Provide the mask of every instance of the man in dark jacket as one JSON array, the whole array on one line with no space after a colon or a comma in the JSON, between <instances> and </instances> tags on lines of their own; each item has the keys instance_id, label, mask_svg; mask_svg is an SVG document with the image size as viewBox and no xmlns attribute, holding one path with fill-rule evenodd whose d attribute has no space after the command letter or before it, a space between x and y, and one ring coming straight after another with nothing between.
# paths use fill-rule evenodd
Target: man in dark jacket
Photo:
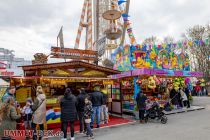
<instances>
[{"instance_id":1,"label":"man in dark jacket","mask_svg":"<svg viewBox=\"0 0 210 140\"><path fill-rule=\"evenodd\" d=\"M94 92L90 94L90 98L92 103L93 109L94 111L91 117L91 128L93 128L94 124L95 114L96 116L97 129L98 128L100 127L100 118L101 108L103 101L103 95L100 91L100 87L95 87L95 92Z\"/></svg>"},{"instance_id":2,"label":"man in dark jacket","mask_svg":"<svg viewBox=\"0 0 210 140\"><path fill-rule=\"evenodd\" d=\"M146 108L146 102L147 98L146 95L143 94L142 91L140 91L136 98L136 100L139 110L139 115L140 123L143 123L144 121L144 116Z\"/></svg>"},{"instance_id":3,"label":"man in dark jacket","mask_svg":"<svg viewBox=\"0 0 210 140\"><path fill-rule=\"evenodd\" d=\"M190 96L190 91L186 85L184 91L187 97L187 108L190 108L190 100L189 102Z\"/></svg>"},{"instance_id":4,"label":"man in dark jacket","mask_svg":"<svg viewBox=\"0 0 210 140\"><path fill-rule=\"evenodd\" d=\"M78 103L77 107L77 111L80 123L80 133L82 133L86 131L85 127L86 125L85 126L84 116L84 112L85 102L85 98L89 97L88 96L88 94L86 93L84 88L83 87L80 91L80 93L77 98L77 105Z\"/></svg>"},{"instance_id":5,"label":"man in dark jacket","mask_svg":"<svg viewBox=\"0 0 210 140\"><path fill-rule=\"evenodd\" d=\"M170 90L170 95L171 103L174 105L178 105L179 104L179 100L178 93L174 88L173 86L171 92Z\"/></svg>"},{"instance_id":6,"label":"man in dark jacket","mask_svg":"<svg viewBox=\"0 0 210 140\"><path fill-rule=\"evenodd\" d=\"M62 122L61 126L62 126L61 130L63 131L64 135L64 139L67 139L67 130L68 124L70 121L71 135L71 140L74 140L74 121L76 120L77 116L77 112L76 108L77 104L77 100L75 96L72 93L71 89L69 88L67 88L64 94L64 98L62 98L60 103L61 111L61 124Z\"/></svg>"}]
</instances>

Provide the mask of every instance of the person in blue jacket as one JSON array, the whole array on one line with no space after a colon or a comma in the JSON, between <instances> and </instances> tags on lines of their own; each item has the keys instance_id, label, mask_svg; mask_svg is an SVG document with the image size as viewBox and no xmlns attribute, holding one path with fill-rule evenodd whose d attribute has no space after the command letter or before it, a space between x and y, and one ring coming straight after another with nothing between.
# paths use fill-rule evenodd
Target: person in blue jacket
<instances>
[{"instance_id":1,"label":"person in blue jacket","mask_svg":"<svg viewBox=\"0 0 210 140\"><path fill-rule=\"evenodd\" d=\"M2 102L5 102L8 97L12 97L14 100L15 102L16 100L15 95L14 95L16 91L16 90L15 86L10 86L7 91L3 96L2 98Z\"/></svg>"}]
</instances>

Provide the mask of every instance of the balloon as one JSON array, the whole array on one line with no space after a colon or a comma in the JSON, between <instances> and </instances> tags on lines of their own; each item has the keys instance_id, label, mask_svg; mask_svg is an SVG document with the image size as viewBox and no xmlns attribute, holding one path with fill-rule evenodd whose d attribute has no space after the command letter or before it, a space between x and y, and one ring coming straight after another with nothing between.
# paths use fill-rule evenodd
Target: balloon
<instances>
[{"instance_id":1,"label":"balloon","mask_svg":"<svg viewBox=\"0 0 210 140\"><path fill-rule=\"evenodd\" d=\"M205 41L205 44L208 45L209 45L209 41L208 37Z\"/></svg>"},{"instance_id":2,"label":"balloon","mask_svg":"<svg viewBox=\"0 0 210 140\"><path fill-rule=\"evenodd\" d=\"M193 42L191 41L189 41L188 44L190 47L193 46Z\"/></svg>"}]
</instances>

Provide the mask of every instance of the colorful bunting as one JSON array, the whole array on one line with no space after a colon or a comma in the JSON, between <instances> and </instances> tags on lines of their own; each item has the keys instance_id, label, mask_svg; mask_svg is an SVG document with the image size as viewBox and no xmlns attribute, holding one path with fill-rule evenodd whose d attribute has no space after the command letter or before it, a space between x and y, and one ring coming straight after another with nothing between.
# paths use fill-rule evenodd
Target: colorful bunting
<instances>
[{"instance_id":1,"label":"colorful bunting","mask_svg":"<svg viewBox=\"0 0 210 140\"><path fill-rule=\"evenodd\" d=\"M178 47L182 47L182 43L180 42L178 42Z\"/></svg>"},{"instance_id":2,"label":"colorful bunting","mask_svg":"<svg viewBox=\"0 0 210 140\"><path fill-rule=\"evenodd\" d=\"M205 43L207 45L209 45L209 38L206 38Z\"/></svg>"},{"instance_id":3,"label":"colorful bunting","mask_svg":"<svg viewBox=\"0 0 210 140\"><path fill-rule=\"evenodd\" d=\"M122 15L123 18L128 18L130 16L128 14L124 13Z\"/></svg>"}]
</instances>

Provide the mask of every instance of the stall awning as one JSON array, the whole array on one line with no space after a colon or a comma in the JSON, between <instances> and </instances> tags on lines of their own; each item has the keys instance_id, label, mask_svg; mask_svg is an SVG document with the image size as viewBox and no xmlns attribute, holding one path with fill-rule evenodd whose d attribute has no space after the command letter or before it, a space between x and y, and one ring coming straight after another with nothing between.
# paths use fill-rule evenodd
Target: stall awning
<instances>
[{"instance_id":1,"label":"stall awning","mask_svg":"<svg viewBox=\"0 0 210 140\"><path fill-rule=\"evenodd\" d=\"M0 86L9 86L10 84L2 79L0 77Z\"/></svg>"}]
</instances>

